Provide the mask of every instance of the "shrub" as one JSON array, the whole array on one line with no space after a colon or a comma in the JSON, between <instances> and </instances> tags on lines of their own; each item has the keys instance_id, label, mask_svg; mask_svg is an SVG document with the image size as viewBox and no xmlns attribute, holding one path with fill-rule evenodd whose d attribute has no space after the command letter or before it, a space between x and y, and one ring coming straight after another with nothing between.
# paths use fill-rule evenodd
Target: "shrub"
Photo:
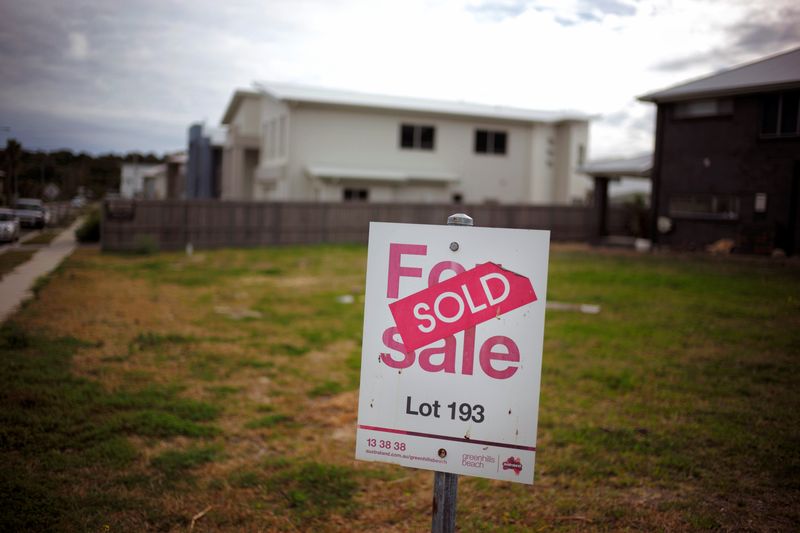
<instances>
[{"instance_id":1,"label":"shrub","mask_svg":"<svg viewBox=\"0 0 800 533\"><path fill-rule=\"evenodd\" d=\"M99 242L101 234L100 214L99 210L95 209L90 212L81 226L75 231L76 239L82 243L90 243Z\"/></svg>"}]
</instances>

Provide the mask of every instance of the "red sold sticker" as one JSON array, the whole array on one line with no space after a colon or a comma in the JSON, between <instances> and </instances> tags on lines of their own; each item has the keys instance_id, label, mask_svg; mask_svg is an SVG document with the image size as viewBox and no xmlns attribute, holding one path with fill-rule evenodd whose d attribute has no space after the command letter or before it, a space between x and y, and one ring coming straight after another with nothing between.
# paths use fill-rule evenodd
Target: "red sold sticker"
<instances>
[{"instance_id":1,"label":"red sold sticker","mask_svg":"<svg viewBox=\"0 0 800 533\"><path fill-rule=\"evenodd\" d=\"M495 263L487 262L393 303L389 306L399 333L407 350L414 350L484 322L537 300L530 279L504 269Z\"/></svg>"}]
</instances>

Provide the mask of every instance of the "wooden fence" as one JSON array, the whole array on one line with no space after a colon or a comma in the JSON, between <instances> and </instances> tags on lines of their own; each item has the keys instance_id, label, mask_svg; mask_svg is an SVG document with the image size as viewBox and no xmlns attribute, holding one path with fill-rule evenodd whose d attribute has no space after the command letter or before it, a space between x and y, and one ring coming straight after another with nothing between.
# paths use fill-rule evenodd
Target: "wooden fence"
<instances>
[{"instance_id":1,"label":"wooden fence","mask_svg":"<svg viewBox=\"0 0 800 533\"><path fill-rule=\"evenodd\" d=\"M70 202L62 201L60 202L49 202L45 204L45 206L49 212L49 217L48 226L62 226L68 224L76 216L81 213L81 209L72 207Z\"/></svg>"},{"instance_id":2,"label":"wooden fence","mask_svg":"<svg viewBox=\"0 0 800 533\"><path fill-rule=\"evenodd\" d=\"M593 208L580 206L516 206L429 204L330 203L282 202L249 202L202 200L191 201L117 200L104 202L102 225L102 249L110 251L130 251L145 247L165 250L182 249L190 242L195 249L223 247L245 247L292 244L337 243L367 243L369 221L433 224L444 224L451 213L463 212L473 217L477 226L551 230L551 240L564 241L588 241L594 235ZM609 229L615 234L625 234L625 214L612 208L609 212Z\"/></svg>"}]
</instances>

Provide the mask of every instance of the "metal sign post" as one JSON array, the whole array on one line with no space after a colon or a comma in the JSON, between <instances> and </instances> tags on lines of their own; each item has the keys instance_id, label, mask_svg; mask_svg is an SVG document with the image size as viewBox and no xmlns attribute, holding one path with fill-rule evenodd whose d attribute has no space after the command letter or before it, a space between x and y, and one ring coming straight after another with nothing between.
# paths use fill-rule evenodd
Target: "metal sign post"
<instances>
[{"instance_id":1,"label":"metal sign post","mask_svg":"<svg viewBox=\"0 0 800 533\"><path fill-rule=\"evenodd\" d=\"M431 529L432 533L451 533L455 531L455 522L457 502L458 474L436 471L434 475L434 483L432 509L432 524ZM472 218L462 212L448 216L447 225L473 226L474 222ZM459 243L453 242L450 247L457 249Z\"/></svg>"},{"instance_id":2,"label":"metal sign post","mask_svg":"<svg viewBox=\"0 0 800 533\"><path fill-rule=\"evenodd\" d=\"M455 531L455 523L457 500L458 474L440 472L436 471L434 475L434 482L432 512L432 524L431 529L432 533L451 533Z\"/></svg>"}]
</instances>

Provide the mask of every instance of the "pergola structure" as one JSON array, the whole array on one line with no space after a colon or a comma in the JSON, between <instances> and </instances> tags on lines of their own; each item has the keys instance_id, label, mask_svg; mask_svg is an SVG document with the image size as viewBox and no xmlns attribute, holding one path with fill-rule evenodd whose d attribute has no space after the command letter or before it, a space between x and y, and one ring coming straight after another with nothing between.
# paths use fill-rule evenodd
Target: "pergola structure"
<instances>
[{"instance_id":1,"label":"pergola structure","mask_svg":"<svg viewBox=\"0 0 800 533\"><path fill-rule=\"evenodd\" d=\"M615 181L625 178L633 178L650 179L652 167L652 154L649 154L630 158L599 160L589 162L579 170L592 177L594 181L594 195L595 225L594 242L602 242L608 235L608 186L610 181Z\"/></svg>"}]
</instances>

